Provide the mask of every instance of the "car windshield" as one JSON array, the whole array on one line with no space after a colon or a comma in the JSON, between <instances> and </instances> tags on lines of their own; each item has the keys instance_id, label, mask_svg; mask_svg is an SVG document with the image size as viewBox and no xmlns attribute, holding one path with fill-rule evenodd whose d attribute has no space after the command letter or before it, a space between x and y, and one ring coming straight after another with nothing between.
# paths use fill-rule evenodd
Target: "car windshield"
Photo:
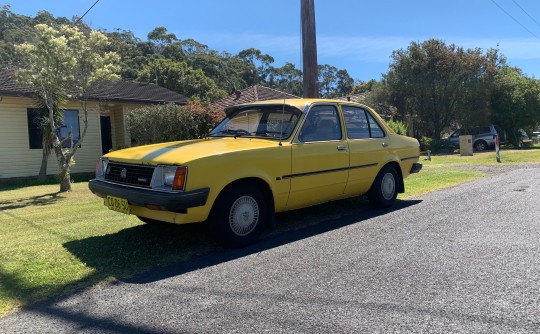
<instances>
[{"instance_id":1,"label":"car windshield","mask_svg":"<svg viewBox=\"0 0 540 334\"><path fill-rule=\"evenodd\" d=\"M214 137L223 137L227 136L238 137L261 137L275 139L285 139L290 137L301 115L301 111L293 107L280 105L272 105L270 106L245 106L239 107L228 112L228 116L211 131L209 136Z\"/></svg>"}]
</instances>

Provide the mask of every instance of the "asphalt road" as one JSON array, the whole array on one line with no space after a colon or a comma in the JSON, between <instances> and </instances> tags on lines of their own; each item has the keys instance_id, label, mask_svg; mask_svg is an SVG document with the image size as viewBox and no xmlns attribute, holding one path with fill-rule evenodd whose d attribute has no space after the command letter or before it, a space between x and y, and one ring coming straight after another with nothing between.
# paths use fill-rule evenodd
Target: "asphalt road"
<instances>
[{"instance_id":1,"label":"asphalt road","mask_svg":"<svg viewBox=\"0 0 540 334\"><path fill-rule=\"evenodd\" d=\"M0 319L0 333L91 333L95 332L156 333L288 333L463 332L505 333L540 332L540 165L503 172L467 184L398 203L392 211L377 211L366 207L339 219L326 221L295 231L270 236L252 247L209 254L112 284L91 288L61 300L44 302Z\"/></svg>"}]
</instances>

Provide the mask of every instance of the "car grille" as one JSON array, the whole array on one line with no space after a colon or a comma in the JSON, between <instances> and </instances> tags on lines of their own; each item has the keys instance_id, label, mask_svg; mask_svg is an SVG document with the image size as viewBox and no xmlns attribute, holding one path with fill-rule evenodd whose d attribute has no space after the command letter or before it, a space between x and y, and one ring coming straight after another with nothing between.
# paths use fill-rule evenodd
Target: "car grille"
<instances>
[{"instance_id":1,"label":"car grille","mask_svg":"<svg viewBox=\"0 0 540 334\"><path fill-rule=\"evenodd\" d=\"M143 187L150 187L152 176L154 171L154 167L135 165L117 163L109 162L105 174L105 180L118 183Z\"/></svg>"}]
</instances>

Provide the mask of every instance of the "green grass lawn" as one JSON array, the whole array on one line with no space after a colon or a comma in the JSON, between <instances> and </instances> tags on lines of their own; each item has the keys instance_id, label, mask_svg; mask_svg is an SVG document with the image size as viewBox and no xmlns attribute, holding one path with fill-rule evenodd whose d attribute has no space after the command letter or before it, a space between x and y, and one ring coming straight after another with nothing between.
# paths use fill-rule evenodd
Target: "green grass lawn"
<instances>
[{"instance_id":1,"label":"green grass lawn","mask_svg":"<svg viewBox=\"0 0 540 334\"><path fill-rule=\"evenodd\" d=\"M445 155L438 155L432 156L432 161L420 161L428 166L441 165L468 165L472 164L477 165L489 165L525 163L536 163L540 162L540 149L525 149L523 150L501 150L500 155L501 163L497 163L495 151L491 151L480 153L476 153L472 156L460 156L459 154Z\"/></svg>"},{"instance_id":2,"label":"green grass lawn","mask_svg":"<svg viewBox=\"0 0 540 334\"><path fill-rule=\"evenodd\" d=\"M442 165L427 165L419 173L410 175L405 181L405 194L399 194L398 198L405 199L428 193L435 190L457 185L463 183L483 177L485 173L479 171L453 168Z\"/></svg>"},{"instance_id":3,"label":"green grass lawn","mask_svg":"<svg viewBox=\"0 0 540 334\"><path fill-rule=\"evenodd\" d=\"M114 279L128 277L154 267L188 259L194 255L220 249L219 245L207 238L203 224L151 226L140 223L137 218L110 211L103 206L102 200L91 194L85 182L73 183L73 192L58 194L58 185L31 185L3 187L0 193L0 315L6 314L20 307L48 297L66 295L76 290ZM434 156L431 161L420 161L426 166L421 172L406 179L406 193L399 196L401 200L485 176L481 171L463 168L463 165L497 165L493 151L468 157L453 156ZM324 219L338 218L360 205L367 205L365 200L346 200L332 205L336 212L325 214L329 210L329 206L307 209L298 214L293 213L285 217L286 222L271 234L318 223L317 214ZM540 162L540 150L501 151L503 165ZM310 212L314 212L313 217L303 217ZM308 221L295 223L296 219Z\"/></svg>"},{"instance_id":4,"label":"green grass lawn","mask_svg":"<svg viewBox=\"0 0 540 334\"><path fill-rule=\"evenodd\" d=\"M73 192L58 194L59 185L34 186L2 191L0 193L0 316L20 306L54 295L62 294L106 280L117 277L125 277L154 266L188 258L194 254L216 246L207 242L199 226L187 226L179 229L168 226L154 227L143 224L134 216L129 216L110 211L103 206L102 200L92 194L88 189L87 182L73 184Z\"/></svg>"}]
</instances>

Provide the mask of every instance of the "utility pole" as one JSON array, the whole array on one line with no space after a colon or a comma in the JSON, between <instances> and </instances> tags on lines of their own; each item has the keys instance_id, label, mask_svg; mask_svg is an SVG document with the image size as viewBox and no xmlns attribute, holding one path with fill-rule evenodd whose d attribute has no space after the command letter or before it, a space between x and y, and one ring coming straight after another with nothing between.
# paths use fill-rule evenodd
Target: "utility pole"
<instances>
[{"instance_id":1,"label":"utility pole","mask_svg":"<svg viewBox=\"0 0 540 334\"><path fill-rule=\"evenodd\" d=\"M302 34L303 73L303 96L307 98L314 98L318 97L317 78L318 80L317 57L316 35L315 22L315 15L314 0L301 0L301 12Z\"/></svg>"}]
</instances>

